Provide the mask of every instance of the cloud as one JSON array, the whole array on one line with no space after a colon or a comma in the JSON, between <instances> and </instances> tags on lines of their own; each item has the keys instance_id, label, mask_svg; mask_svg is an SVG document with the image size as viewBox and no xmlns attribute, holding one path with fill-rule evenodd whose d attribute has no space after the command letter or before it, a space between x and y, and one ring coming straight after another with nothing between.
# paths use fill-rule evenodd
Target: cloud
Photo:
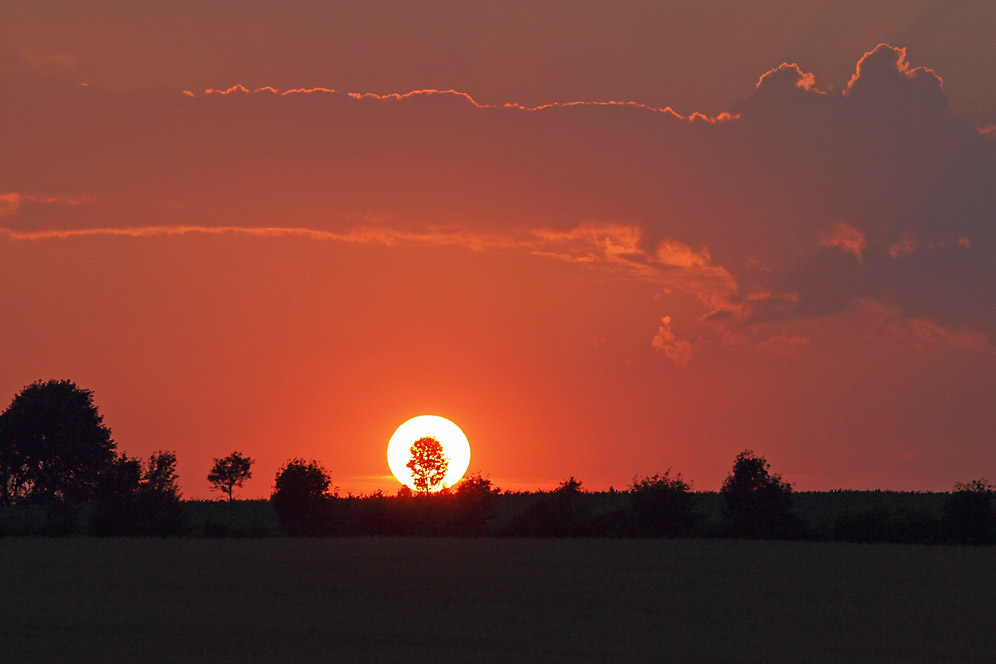
<instances>
[{"instance_id":1,"label":"cloud","mask_svg":"<svg viewBox=\"0 0 996 664\"><path fill-rule=\"evenodd\" d=\"M795 358L811 344L810 338L799 335L790 335L783 333L769 338L753 346L753 350L758 353L771 358Z\"/></svg>"},{"instance_id":2,"label":"cloud","mask_svg":"<svg viewBox=\"0 0 996 664\"><path fill-rule=\"evenodd\" d=\"M21 77L40 75L45 76L59 76L75 70L78 64L77 59L73 54L59 51L53 52L44 52L36 50L29 50L17 51L0 46L0 75L10 75Z\"/></svg>"},{"instance_id":3,"label":"cloud","mask_svg":"<svg viewBox=\"0 0 996 664\"><path fill-rule=\"evenodd\" d=\"M873 301L952 333L928 335L938 343L964 344L962 333L996 338L996 236L991 218L996 207L996 147L991 130L973 127L948 113L943 81L932 69L911 64L905 49L880 44L861 57L850 80L839 89L823 85L800 64L782 64L761 76L752 94L724 113L708 117L626 100L487 105L455 90L420 90L396 94L347 93L327 88L284 90L238 86L199 93L148 89L121 93L34 78L1 81L0 170L9 176L0 206L8 238L20 240L119 234L140 237L202 233L298 236L348 242L456 244L478 250L522 251L657 284L664 297L690 296L697 303L696 332L718 349L725 334L743 334L757 345L772 337L752 337L758 325L782 324L785 348L800 334L785 326L819 317L839 315ZM88 192L88 204L42 205L28 205L25 192ZM656 334L658 351L685 360L696 352L669 338L670 322Z\"/></svg>"},{"instance_id":4,"label":"cloud","mask_svg":"<svg viewBox=\"0 0 996 664\"><path fill-rule=\"evenodd\" d=\"M10 193L0 195L0 216L13 213L21 206L21 196L16 193L12 192Z\"/></svg>"},{"instance_id":5,"label":"cloud","mask_svg":"<svg viewBox=\"0 0 996 664\"><path fill-rule=\"evenodd\" d=\"M894 259L911 254L916 250L916 245L915 238L908 232L900 232L900 238L896 243L889 246L888 251L889 255Z\"/></svg>"},{"instance_id":6,"label":"cloud","mask_svg":"<svg viewBox=\"0 0 996 664\"><path fill-rule=\"evenodd\" d=\"M507 102L503 104L481 104L467 93L451 89L446 90L430 89L413 90L406 93L391 93L387 94L346 92L324 87L300 88L282 90L269 86L262 87L251 90L240 83L223 90L215 89L206 89L202 94L206 96L249 95L268 94L283 97L297 95L322 94L345 96L357 100L374 100L384 102L397 102L422 97L431 97L436 96L454 98L464 101L479 109L503 109L534 112L553 109L591 107L622 107L664 114L673 118L690 122L720 123L736 119L736 115L729 113L722 113L712 116L699 112L683 115L670 107L657 107L633 101L605 100L558 102L529 106L513 102ZM197 93L189 90L183 90L182 95L192 98L198 97Z\"/></svg>"},{"instance_id":7,"label":"cloud","mask_svg":"<svg viewBox=\"0 0 996 664\"><path fill-rule=\"evenodd\" d=\"M665 316L660 319L661 324L651 341L651 345L655 350L664 354L666 358L678 366L685 367L690 363L694 356L696 348L690 341L678 338L671 329L671 316Z\"/></svg>"},{"instance_id":8,"label":"cloud","mask_svg":"<svg viewBox=\"0 0 996 664\"><path fill-rule=\"evenodd\" d=\"M68 206L74 206L82 204L87 200L86 197L75 197L66 195L46 196L38 196L23 194L15 192L10 192L5 194L0 194L0 216L8 215L12 215L17 212L26 204L58 204Z\"/></svg>"},{"instance_id":9,"label":"cloud","mask_svg":"<svg viewBox=\"0 0 996 664\"><path fill-rule=\"evenodd\" d=\"M996 172L996 154L972 127L947 114L942 78L929 68L910 66L905 49L880 45L863 56L844 90L821 89L796 66L782 66L762 78L754 95L739 106L743 125L753 125L749 145L757 150L763 177L780 188L770 193L791 216L775 235L765 235L778 248L760 261L768 269L752 273L760 290L795 296L792 306L770 307L771 301L745 302L749 318L756 321L835 314L870 299L898 307L904 316L927 318L948 329L973 329L995 338L994 235L990 219L996 204L996 190L990 184ZM829 254L819 254L819 247L833 247L860 259L849 263ZM807 249L804 231L813 228L818 247ZM734 273L745 286L747 273Z\"/></svg>"},{"instance_id":10,"label":"cloud","mask_svg":"<svg viewBox=\"0 0 996 664\"><path fill-rule=\"evenodd\" d=\"M820 233L820 246L835 247L853 255L861 262L862 252L866 247L866 240L864 235L861 231L846 223L842 222L833 223L831 230L827 232ZM890 246L890 256L892 252L892 248Z\"/></svg>"}]
</instances>

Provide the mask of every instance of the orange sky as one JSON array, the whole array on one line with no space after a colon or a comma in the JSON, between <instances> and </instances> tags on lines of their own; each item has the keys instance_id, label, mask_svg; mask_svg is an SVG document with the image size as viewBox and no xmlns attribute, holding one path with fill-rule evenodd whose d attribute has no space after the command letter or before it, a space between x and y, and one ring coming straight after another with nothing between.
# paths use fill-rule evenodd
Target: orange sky
<instances>
[{"instance_id":1,"label":"orange sky","mask_svg":"<svg viewBox=\"0 0 996 664\"><path fill-rule=\"evenodd\" d=\"M996 117L994 12L987 3L801 3L768 11L726 3L507 3L501 11L453 3L367 3L361 12L325 3L292 3L279 9L236 2L149 9L104 0L68 12L40 2L9 7L0 34L0 392L8 399L34 379L69 378L92 390L121 450L133 455L176 449L184 495L207 498L210 460L238 449L258 459L244 496L267 496L277 467L292 455L320 460L343 492L395 491L384 459L388 436L407 417L430 412L454 419L470 437L475 468L506 488L549 488L570 474L597 490L672 467L703 489L717 489L738 451L753 447L800 489L854 488L949 489L954 482L996 474Z\"/></svg>"}]
</instances>

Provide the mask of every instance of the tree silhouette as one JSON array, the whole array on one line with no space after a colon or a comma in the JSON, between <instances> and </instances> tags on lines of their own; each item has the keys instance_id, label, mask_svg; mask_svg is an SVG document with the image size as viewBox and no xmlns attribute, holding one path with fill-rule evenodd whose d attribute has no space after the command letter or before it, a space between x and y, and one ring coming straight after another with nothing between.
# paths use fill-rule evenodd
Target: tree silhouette
<instances>
[{"instance_id":1,"label":"tree silhouette","mask_svg":"<svg viewBox=\"0 0 996 664\"><path fill-rule=\"evenodd\" d=\"M330 527L331 506L334 496L330 491L331 481L328 471L316 461L307 461L297 458L288 461L278 472L275 479L275 485L270 500L286 532L299 535L313 535L327 533Z\"/></svg>"},{"instance_id":2,"label":"tree silhouette","mask_svg":"<svg viewBox=\"0 0 996 664\"><path fill-rule=\"evenodd\" d=\"M146 463L123 454L116 458L102 476L95 512L92 519L93 533L100 536L123 536L174 535L182 532L185 524L185 518L180 502L180 492L176 470L176 454L171 451L159 451L152 454Z\"/></svg>"},{"instance_id":3,"label":"tree silhouette","mask_svg":"<svg viewBox=\"0 0 996 664\"><path fill-rule=\"evenodd\" d=\"M457 534L468 535L475 535L484 533L486 522L492 518L498 497L499 491L492 483L490 479L484 476L479 472L473 472L464 477L456 487L453 498L455 508L454 525Z\"/></svg>"},{"instance_id":4,"label":"tree silhouette","mask_svg":"<svg viewBox=\"0 0 996 664\"><path fill-rule=\"evenodd\" d=\"M574 495L582 493L582 482L572 475L566 479L561 481L558 486L554 491L561 494L568 495Z\"/></svg>"},{"instance_id":5,"label":"tree silhouette","mask_svg":"<svg viewBox=\"0 0 996 664\"><path fill-rule=\"evenodd\" d=\"M252 458L245 456L237 451L224 458L215 458L213 466L207 477L211 485L211 489L228 494L229 501L234 500L233 493L235 487L242 487L245 481L252 477L251 467L254 462Z\"/></svg>"},{"instance_id":6,"label":"tree silhouette","mask_svg":"<svg viewBox=\"0 0 996 664\"><path fill-rule=\"evenodd\" d=\"M115 444L93 401L92 393L67 380L50 380L25 387L0 416L0 503L9 504L20 502L50 502L81 503L94 500L101 476L115 459Z\"/></svg>"},{"instance_id":7,"label":"tree silhouette","mask_svg":"<svg viewBox=\"0 0 996 664\"><path fill-rule=\"evenodd\" d=\"M736 537L761 538L786 538L801 537L804 533L804 527L796 515L791 512L793 503L791 485L781 479L780 475L770 473L770 465L765 458L755 455L752 450L746 450L737 455L731 474L724 481L720 492L724 500L724 511L731 534Z\"/></svg>"},{"instance_id":8,"label":"tree silhouette","mask_svg":"<svg viewBox=\"0 0 996 664\"><path fill-rule=\"evenodd\" d=\"M635 478L629 492L630 502L639 535L651 537L679 537L689 534L696 525L696 517L692 509L691 486L685 481L680 473L672 476L669 468L663 475L657 474L643 478Z\"/></svg>"},{"instance_id":9,"label":"tree silhouette","mask_svg":"<svg viewBox=\"0 0 996 664\"><path fill-rule=\"evenodd\" d=\"M413 443L410 451L411 456L405 467L411 470L413 483L419 493L426 495L440 486L445 478L449 464L449 459L443 455L443 448L440 442L432 437L422 437Z\"/></svg>"}]
</instances>

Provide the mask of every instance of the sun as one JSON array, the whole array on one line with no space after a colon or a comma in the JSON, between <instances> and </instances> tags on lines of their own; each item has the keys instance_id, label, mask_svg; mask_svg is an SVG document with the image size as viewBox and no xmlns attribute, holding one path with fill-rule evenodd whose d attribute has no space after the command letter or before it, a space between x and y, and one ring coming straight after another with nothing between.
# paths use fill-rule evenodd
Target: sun
<instances>
[{"instance_id":1,"label":"sun","mask_svg":"<svg viewBox=\"0 0 996 664\"><path fill-rule=\"evenodd\" d=\"M391 471L400 482L410 488L415 489L410 469L406 465L410 458L412 444L417 440L426 436L434 438L439 441L443 448L443 453L449 460L448 470L440 488L453 486L460 480L469 467L471 451L468 439L461 429L453 422L443 417L434 415L422 415L410 419L399 426L390 439L387 451L387 459Z\"/></svg>"}]
</instances>

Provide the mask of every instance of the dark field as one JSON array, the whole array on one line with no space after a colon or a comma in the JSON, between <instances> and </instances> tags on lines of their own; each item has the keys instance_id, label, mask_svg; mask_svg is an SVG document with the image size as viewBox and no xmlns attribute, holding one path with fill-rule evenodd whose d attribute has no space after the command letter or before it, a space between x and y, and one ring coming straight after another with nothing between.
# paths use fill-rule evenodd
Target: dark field
<instances>
[{"instance_id":1,"label":"dark field","mask_svg":"<svg viewBox=\"0 0 996 664\"><path fill-rule=\"evenodd\" d=\"M939 662L993 662L996 646L996 548L783 542L667 540L330 538L322 539L6 539L0 540L0 662L101 662L418 661Z\"/></svg>"}]
</instances>

